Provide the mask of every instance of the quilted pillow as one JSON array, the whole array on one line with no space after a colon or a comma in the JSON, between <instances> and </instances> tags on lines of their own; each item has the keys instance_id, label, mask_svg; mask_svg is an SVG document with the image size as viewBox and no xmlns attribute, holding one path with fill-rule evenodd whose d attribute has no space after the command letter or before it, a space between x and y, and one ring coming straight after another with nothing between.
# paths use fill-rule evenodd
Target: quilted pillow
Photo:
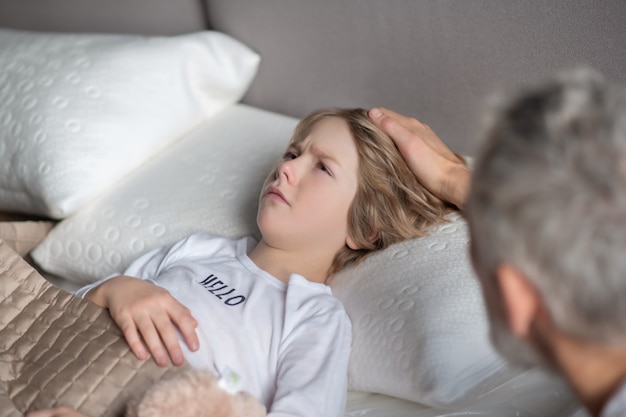
<instances>
[{"instance_id":1,"label":"quilted pillow","mask_svg":"<svg viewBox=\"0 0 626 417\"><path fill-rule=\"evenodd\" d=\"M342 300L353 323L353 352L350 365L350 389L381 393L439 407L451 406L475 398L509 377L508 370L490 346L487 331L488 327L480 291L468 259L468 237L464 221L456 216L452 221L437 228L426 238L403 242L368 258L361 266L341 272L330 282L334 294ZM223 111L192 134L142 166L114 188L57 225L31 254L45 271L71 279L73 285L82 285L123 269L138 256L154 247L172 243L200 229L231 237L258 235L255 221L258 196L265 174L282 153L296 123L296 119L238 104Z\"/></svg>"},{"instance_id":2,"label":"quilted pillow","mask_svg":"<svg viewBox=\"0 0 626 417\"><path fill-rule=\"evenodd\" d=\"M125 35L67 34L39 33L2 29L0 33L0 209L35 214L60 219L69 215L166 146L193 129L209 116L242 97L256 73L260 57L243 44L219 32L202 32L172 37L149 37Z\"/></svg>"}]
</instances>

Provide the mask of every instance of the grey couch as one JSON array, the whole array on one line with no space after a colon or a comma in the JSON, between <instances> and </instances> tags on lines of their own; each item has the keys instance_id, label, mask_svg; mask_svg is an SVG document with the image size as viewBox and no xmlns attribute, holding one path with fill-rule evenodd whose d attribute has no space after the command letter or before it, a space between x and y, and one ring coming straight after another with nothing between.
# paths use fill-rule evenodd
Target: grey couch
<instances>
[{"instance_id":1,"label":"grey couch","mask_svg":"<svg viewBox=\"0 0 626 417\"><path fill-rule=\"evenodd\" d=\"M479 141L481 111L488 96L494 91L520 83L540 79L558 70L582 64L593 66L613 79L626 80L626 28L626 1L558 0L282 0L0 0L0 26L35 30L177 34L210 27L233 35L258 51L262 57L261 71L243 102L259 107L299 117L318 107L333 106L386 106L417 117L432 126L455 151L472 154Z\"/></svg>"},{"instance_id":2,"label":"grey couch","mask_svg":"<svg viewBox=\"0 0 626 417\"><path fill-rule=\"evenodd\" d=\"M262 60L258 75L243 101L253 106L293 116L300 117L317 108L329 106L385 106L416 117L429 124L457 152L473 154L480 140L480 116L488 96L495 91L546 77L555 71L582 64L593 66L611 78L625 81L626 3L622 0L607 0L600 3L589 0L550 1L526 0L174 0L0 0L0 27L46 31L131 33L173 35L211 28L230 34L259 52ZM380 412L371 407L371 397L350 397L353 406L347 415L389 416L384 406ZM402 416L414 416L417 405L393 399L384 399ZM440 415L420 407L424 417ZM506 415L496 410L491 415ZM375 410L367 415L363 409Z\"/></svg>"}]
</instances>

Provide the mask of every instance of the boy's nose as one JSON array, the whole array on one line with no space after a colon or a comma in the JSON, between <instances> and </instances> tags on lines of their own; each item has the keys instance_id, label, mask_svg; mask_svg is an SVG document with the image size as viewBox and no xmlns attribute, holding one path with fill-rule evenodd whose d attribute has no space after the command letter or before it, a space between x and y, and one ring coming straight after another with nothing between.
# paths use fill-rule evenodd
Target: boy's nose
<instances>
[{"instance_id":1,"label":"boy's nose","mask_svg":"<svg viewBox=\"0 0 626 417\"><path fill-rule=\"evenodd\" d=\"M298 173L298 159L291 159L282 162L278 168L278 176L286 180L287 182L292 184L296 182L299 176Z\"/></svg>"}]
</instances>

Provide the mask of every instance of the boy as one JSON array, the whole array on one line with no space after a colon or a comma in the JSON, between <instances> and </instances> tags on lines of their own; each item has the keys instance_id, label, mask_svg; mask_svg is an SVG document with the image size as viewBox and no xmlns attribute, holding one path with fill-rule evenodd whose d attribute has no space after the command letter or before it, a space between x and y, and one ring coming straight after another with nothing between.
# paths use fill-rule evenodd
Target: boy
<instances>
[{"instance_id":1,"label":"boy","mask_svg":"<svg viewBox=\"0 0 626 417\"><path fill-rule=\"evenodd\" d=\"M143 360L149 351L159 364L166 364L169 357L177 365L187 359L193 367L210 369L219 375L230 369L243 377L243 388L265 404L271 416L340 416L345 407L350 339L350 322L342 307L325 284L329 275L359 261L366 255L401 240L424 235L428 227L443 221L450 208L423 188L411 173L391 140L371 122L364 110L329 109L315 112L300 122L281 161L265 182L260 196L257 222L263 239L256 244L250 239L230 240L199 232L168 248L158 249L139 258L120 276L104 280L79 290L78 294L109 310L136 355ZM177 331L185 342L180 346Z\"/></svg>"}]
</instances>

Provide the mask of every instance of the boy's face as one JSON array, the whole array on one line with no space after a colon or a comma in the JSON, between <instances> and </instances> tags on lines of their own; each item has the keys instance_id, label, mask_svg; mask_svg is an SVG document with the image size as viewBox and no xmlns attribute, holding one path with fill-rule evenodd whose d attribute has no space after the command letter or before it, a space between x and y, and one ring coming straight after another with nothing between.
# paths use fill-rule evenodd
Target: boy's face
<instances>
[{"instance_id":1,"label":"boy's face","mask_svg":"<svg viewBox=\"0 0 626 417\"><path fill-rule=\"evenodd\" d=\"M348 211L357 191L358 179L358 157L357 150L347 123L342 119L335 117L327 117L317 122L313 127L310 134L303 141L288 148L281 163L274 174L269 176L264 185L260 198L257 222L264 241L271 246L287 250L308 250L312 256L325 255L332 257L346 244L348 237Z\"/></svg>"}]
</instances>

